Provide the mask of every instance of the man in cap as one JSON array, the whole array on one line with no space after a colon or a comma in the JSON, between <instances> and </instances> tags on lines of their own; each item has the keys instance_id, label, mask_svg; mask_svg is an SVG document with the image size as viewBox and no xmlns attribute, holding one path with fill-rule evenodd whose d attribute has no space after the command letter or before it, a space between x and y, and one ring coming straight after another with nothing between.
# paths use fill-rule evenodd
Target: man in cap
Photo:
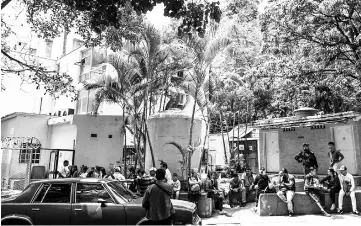
<instances>
[{"instance_id":1,"label":"man in cap","mask_svg":"<svg viewBox=\"0 0 361 226\"><path fill-rule=\"evenodd\" d=\"M319 193L321 186L318 179L317 173L317 169L313 167L309 167L310 173L306 175L304 189L306 192L306 194L310 196L316 203L319 207L321 211L325 216L330 217L331 215L326 212L322 206L320 202L320 195Z\"/></svg>"},{"instance_id":2,"label":"man in cap","mask_svg":"<svg viewBox=\"0 0 361 226\"><path fill-rule=\"evenodd\" d=\"M355 214L359 215L359 213L357 209L355 191L355 184L353 176L349 173L348 174L346 166L342 165L339 170L340 171L339 175L339 179L341 188L338 199L339 203L338 213L341 214L343 213L343 199L345 195L350 196L352 204L353 212Z\"/></svg>"},{"instance_id":3,"label":"man in cap","mask_svg":"<svg viewBox=\"0 0 361 226\"><path fill-rule=\"evenodd\" d=\"M318 168L318 165L316 157L314 153L309 149L309 145L308 143L304 143L303 146L303 150L295 156L295 160L298 162L303 164L304 170L304 176L306 176L310 171L310 167L317 168Z\"/></svg>"},{"instance_id":4,"label":"man in cap","mask_svg":"<svg viewBox=\"0 0 361 226\"><path fill-rule=\"evenodd\" d=\"M267 189L270 182L270 178L269 177L266 173L266 171L264 167L261 167L260 170L260 172L256 177L253 183L254 188L256 191L256 207L258 206L258 202L260 194L263 193L267 193Z\"/></svg>"},{"instance_id":5,"label":"man in cap","mask_svg":"<svg viewBox=\"0 0 361 226\"><path fill-rule=\"evenodd\" d=\"M283 168L282 169L279 173L279 180L277 185L279 188L279 192L278 190L277 194L281 200L285 202L287 205L288 210L290 218L292 215L293 217L293 203L292 201L295 194L295 179L293 175L289 174L288 173L287 169Z\"/></svg>"}]
</instances>

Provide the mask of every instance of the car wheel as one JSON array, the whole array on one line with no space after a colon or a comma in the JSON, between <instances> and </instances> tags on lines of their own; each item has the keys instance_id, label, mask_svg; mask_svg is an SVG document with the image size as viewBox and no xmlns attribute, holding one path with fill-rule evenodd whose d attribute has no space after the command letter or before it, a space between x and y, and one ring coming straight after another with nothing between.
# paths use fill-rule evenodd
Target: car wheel
<instances>
[{"instance_id":1,"label":"car wheel","mask_svg":"<svg viewBox=\"0 0 361 226\"><path fill-rule=\"evenodd\" d=\"M32 225L30 224L29 223L29 222L22 220L14 219L11 219L7 220L3 221L2 220L1 225Z\"/></svg>"}]
</instances>

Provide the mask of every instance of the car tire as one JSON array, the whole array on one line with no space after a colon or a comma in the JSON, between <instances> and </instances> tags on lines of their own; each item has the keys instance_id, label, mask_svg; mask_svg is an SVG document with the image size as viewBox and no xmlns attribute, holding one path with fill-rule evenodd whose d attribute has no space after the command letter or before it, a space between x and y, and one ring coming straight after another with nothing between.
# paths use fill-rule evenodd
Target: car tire
<instances>
[{"instance_id":1,"label":"car tire","mask_svg":"<svg viewBox=\"0 0 361 226\"><path fill-rule=\"evenodd\" d=\"M2 225L31 225L30 223L24 220L13 219L9 219L9 220L2 221L1 224Z\"/></svg>"}]
</instances>

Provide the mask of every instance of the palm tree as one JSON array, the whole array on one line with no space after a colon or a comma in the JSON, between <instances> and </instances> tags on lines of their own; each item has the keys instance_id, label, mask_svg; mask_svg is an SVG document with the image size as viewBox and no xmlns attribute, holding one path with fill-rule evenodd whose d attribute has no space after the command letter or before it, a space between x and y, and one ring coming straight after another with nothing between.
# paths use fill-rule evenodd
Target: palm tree
<instances>
[{"instance_id":1,"label":"palm tree","mask_svg":"<svg viewBox=\"0 0 361 226\"><path fill-rule=\"evenodd\" d=\"M192 147L193 130L195 113L197 103L203 113L208 103L209 95L209 85L210 81L209 76L211 65L215 58L226 48L231 44L231 39L224 35L220 35L216 33L217 29L214 25L206 33L204 38L200 38L196 35L184 37L184 44L189 52L189 58L191 58L194 66L191 71L189 69L187 78L181 85L185 91L189 94L194 98L194 102L192 112L190 131L189 146L188 148L194 151L194 147ZM191 169L191 162L189 157L188 166L188 175ZM204 114L207 115L206 111Z\"/></svg>"}]
</instances>

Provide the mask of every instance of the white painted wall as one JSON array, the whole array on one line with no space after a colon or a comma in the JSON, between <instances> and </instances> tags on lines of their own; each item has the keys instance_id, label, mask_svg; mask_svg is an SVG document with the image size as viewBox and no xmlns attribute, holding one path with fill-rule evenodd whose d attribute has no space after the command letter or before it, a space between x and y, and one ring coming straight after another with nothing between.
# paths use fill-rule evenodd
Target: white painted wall
<instances>
[{"instance_id":1,"label":"white painted wall","mask_svg":"<svg viewBox=\"0 0 361 226\"><path fill-rule=\"evenodd\" d=\"M207 140L206 145L207 149L208 148L210 156L211 155L212 155L213 161L212 165L216 166L217 165L221 165L221 166L225 165L225 160L224 147L221 134L213 134L209 135L209 143ZM228 135L224 134L224 139L228 162L229 162L230 158L229 145L228 141L227 136Z\"/></svg>"},{"instance_id":2,"label":"white painted wall","mask_svg":"<svg viewBox=\"0 0 361 226\"><path fill-rule=\"evenodd\" d=\"M76 125L77 129L76 141L75 156L75 165L79 165L96 166L96 165L105 167L109 165L109 163L114 163L122 159L123 153L123 142L124 138L120 131L122 126L123 120L121 116L96 116L98 117L87 115L74 115L73 123ZM97 134L96 138L91 137L91 134ZM107 137L112 134L112 139Z\"/></svg>"}]
</instances>

